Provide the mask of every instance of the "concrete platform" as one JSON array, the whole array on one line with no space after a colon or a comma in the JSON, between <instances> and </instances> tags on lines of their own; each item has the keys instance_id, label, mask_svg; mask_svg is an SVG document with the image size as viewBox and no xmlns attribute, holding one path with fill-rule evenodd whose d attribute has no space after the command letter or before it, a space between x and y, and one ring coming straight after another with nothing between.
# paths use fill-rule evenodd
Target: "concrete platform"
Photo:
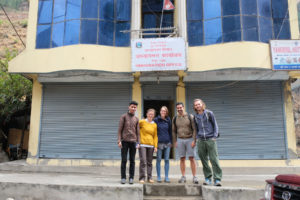
<instances>
[{"instance_id":1,"label":"concrete platform","mask_svg":"<svg viewBox=\"0 0 300 200\"><path fill-rule=\"evenodd\" d=\"M127 183L124 185L120 185L120 167L114 166L91 166L73 167L51 166L37 166L29 165L23 160L10 162L0 163L0 200L6 200L10 198L17 200L72 200L76 199L83 200L110 199L108 200L119 199L128 199L132 200L139 199L182 199L196 199L211 200L216 199L220 200L251 199L258 199L262 198L266 179L273 179L277 174L288 173L300 173L300 167L269 167L249 168L245 167L241 168L223 168L223 174L222 187L195 185L192 184L192 176L189 168L187 168L187 184L178 184L177 182L180 177L180 171L178 166L171 166L170 171L171 184L161 183L147 184L143 185L138 183L138 175L135 176L135 182L132 186ZM197 168L197 172L200 184L203 180L202 168ZM153 169L154 180L156 180L156 171ZM138 174L138 167L136 171Z\"/></svg>"}]
</instances>

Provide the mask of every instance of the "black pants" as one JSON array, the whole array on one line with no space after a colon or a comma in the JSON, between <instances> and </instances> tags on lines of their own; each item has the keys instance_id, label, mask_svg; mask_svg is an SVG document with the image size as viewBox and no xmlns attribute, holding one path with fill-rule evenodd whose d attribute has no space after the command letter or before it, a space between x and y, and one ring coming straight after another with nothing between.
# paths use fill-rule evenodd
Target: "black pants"
<instances>
[{"instance_id":1,"label":"black pants","mask_svg":"<svg viewBox=\"0 0 300 200\"><path fill-rule=\"evenodd\" d=\"M130 142L122 141L121 158L122 156L121 169L121 177L122 179L126 179L126 167L127 159L128 149L129 151L129 158L130 162L129 175L130 178L134 178L135 164L136 147L136 143L134 142Z\"/></svg>"}]
</instances>

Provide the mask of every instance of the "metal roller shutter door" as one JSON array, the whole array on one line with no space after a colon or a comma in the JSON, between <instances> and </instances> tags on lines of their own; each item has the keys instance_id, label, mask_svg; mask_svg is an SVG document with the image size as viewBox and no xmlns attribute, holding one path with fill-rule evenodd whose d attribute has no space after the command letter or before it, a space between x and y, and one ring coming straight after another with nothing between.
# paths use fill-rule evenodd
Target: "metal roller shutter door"
<instances>
[{"instance_id":1,"label":"metal roller shutter door","mask_svg":"<svg viewBox=\"0 0 300 200\"><path fill-rule=\"evenodd\" d=\"M187 95L188 111L193 113L193 99L200 98L204 100L207 105L207 108L212 110L215 114L220 130L221 135L218 141L218 150L221 159L283 159L287 158L286 142L285 135L285 124L283 99L282 82L278 81L270 81L248 82L237 82L231 86L228 82L203 82L194 84L187 84Z\"/></svg>"},{"instance_id":2,"label":"metal roller shutter door","mask_svg":"<svg viewBox=\"0 0 300 200\"><path fill-rule=\"evenodd\" d=\"M120 151L117 145L117 132L120 115L127 111L129 102L131 98L130 83L115 84L109 83L85 84L76 84L45 84L43 90L43 99L41 123L40 144L39 156L46 158L77 158L100 159L120 159Z\"/></svg>"}]
</instances>

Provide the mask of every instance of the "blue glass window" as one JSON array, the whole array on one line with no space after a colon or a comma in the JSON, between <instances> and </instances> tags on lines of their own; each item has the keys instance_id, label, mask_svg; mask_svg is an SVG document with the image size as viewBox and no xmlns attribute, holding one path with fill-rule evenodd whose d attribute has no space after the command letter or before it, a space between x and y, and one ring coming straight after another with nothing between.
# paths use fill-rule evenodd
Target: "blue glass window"
<instances>
[{"instance_id":1,"label":"blue glass window","mask_svg":"<svg viewBox=\"0 0 300 200\"><path fill-rule=\"evenodd\" d=\"M224 17L223 20L223 40L224 42L239 41L241 40L241 29L240 16L234 16L232 17Z\"/></svg>"},{"instance_id":2,"label":"blue glass window","mask_svg":"<svg viewBox=\"0 0 300 200\"><path fill-rule=\"evenodd\" d=\"M51 23L52 21L52 13L53 1L51 0L47 0L49 1L41 1L39 2L38 19L38 24L44 24Z\"/></svg>"},{"instance_id":3,"label":"blue glass window","mask_svg":"<svg viewBox=\"0 0 300 200\"><path fill-rule=\"evenodd\" d=\"M272 12L273 18L289 18L288 13L288 4L287 0L273 0L272 3Z\"/></svg>"},{"instance_id":4,"label":"blue glass window","mask_svg":"<svg viewBox=\"0 0 300 200\"><path fill-rule=\"evenodd\" d=\"M51 25L40 25L37 27L37 31L36 48L49 48L50 46L50 41L51 37L50 39L51 33Z\"/></svg>"},{"instance_id":5,"label":"blue glass window","mask_svg":"<svg viewBox=\"0 0 300 200\"><path fill-rule=\"evenodd\" d=\"M269 40L273 38L273 37L272 20L267 18L261 17L259 17L259 23L260 31L259 29L260 41L263 42L269 42Z\"/></svg>"},{"instance_id":6,"label":"blue glass window","mask_svg":"<svg viewBox=\"0 0 300 200\"><path fill-rule=\"evenodd\" d=\"M130 33L126 33L120 32L126 30L130 30L130 23L126 22L118 22L116 25L115 46L129 46L130 42Z\"/></svg>"},{"instance_id":7,"label":"blue glass window","mask_svg":"<svg viewBox=\"0 0 300 200\"><path fill-rule=\"evenodd\" d=\"M79 36L80 24L80 20L73 20L71 21L67 21L66 24L65 30L64 45L68 45L77 44L79 43Z\"/></svg>"},{"instance_id":8,"label":"blue glass window","mask_svg":"<svg viewBox=\"0 0 300 200\"><path fill-rule=\"evenodd\" d=\"M54 1L54 6L53 17L53 21L54 23L63 21L65 20L65 16L66 12L65 14L66 8L65 10L66 2L67 1L63 0L56 1L58 0Z\"/></svg>"},{"instance_id":9,"label":"blue glass window","mask_svg":"<svg viewBox=\"0 0 300 200\"><path fill-rule=\"evenodd\" d=\"M242 20L243 28L243 40L248 41L258 41L258 21L256 15L255 17L249 16L243 16Z\"/></svg>"},{"instance_id":10,"label":"blue glass window","mask_svg":"<svg viewBox=\"0 0 300 200\"><path fill-rule=\"evenodd\" d=\"M239 0L222 0L222 8L223 16L236 15L240 14L240 11Z\"/></svg>"},{"instance_id":11,"label":"blue glass window","mask_svg":"<svg viewBox=\"0 0 300 200\"><path fill-rule=\"evenodd\" d=\"M72 19L78 19L80 18L81 8L81 1L75 0L67 0L66 18L67 20Z\"/></svg>"},{"instance_id":12,"label":"blue glass window","mask_svg":"<svg viewBox=\"0 0 300 200\"><path fill-rule=\"evenodd\" d=\"M110 0L101 0L100 3L100 19L107 20L114 20L114 1Z\"/></svg>"},{"instance_id":13,"label":"blue glass window","mask_svg":"<svg viewBox=\"0 0 300 200\"><path fill-rule=\"evenodd\" d=\"M205 21L204 24L204 30L205 36L204 34L205 44L210 44L221 43L222 41L222 23L221 18L217 18L219 19L209 20Z\"/></svg>"},{"instance_id":14,"label":"blue glass window","mask_svg":"<svg viewBox=\"0 0 300 200\"><path fill-rule=\"evenodd\" d=\"M110 21L100 21L99 24L99 44L104 45L108 45L112 46L113 45L114 37L114 23Z\"/></svg>"},{"instance_id":15,"label":"blue glass window","mask_svg":"<svg viewBox=\"0 0 300 200\"><path fill-rule=\"evenodd\" d=\"M274 33L275 40L276 39L290 39L291 35L290 31L290 27L289 20L284 20L280 18L281 19L273 19Z\"/></svg>"},{"instance_id":16,"label":"blue glass window","mask_svg":"<svg viewBox=\"0 0 300 200\"><path fill-rule=\"evenodd\" d=\"M189 45L192 46L196 46L203 45L203 23L202 21L198 21L194 22L195 21L191 21L187 23L188 33L188 37Z\"/></svg>"},{"instance_id":17,"label":"blue glass window","mask_svg":"<svg viewBox=\"0 0 300 200\"><path fill-rule=\"evenodd\" d=\"M187 11L188 9L187 15L187 19L190 20L202 20L203 18L203 3L202 1L204 0L188 0L186 1L187 7Z\"/></svg>"},{"instance_id":18,"label":"blue glass window","mask_svg":"<svg viewBox=\"0 0 300 200\"><path fill-rule=\"evenodd\" d=\"M257 15L257 0L241 0L242 8L242 14L245 15Z\"/></svg>"},{"instance_id":19,"label":"blue glass window","mask_svg":"<svg viewBox=\"0 0 300 200\"><path fill-rule=\"evenodd\" d=\"M116 19L119 21L129 21L131 18L131 0L117 0L116 11L117 9L117 14Z\"/></svg>"},{"instance_id":20,"label":"blue glass window","mask_svg":"<svg viewBox=\"0 0 300 200\"><path fill-rule=\"evenodd\" d=\"M98 18L98 0L82 0L82 11L81 18Z\"/></svg>"},{"instance_id":21,"label":"blue glass window","mask_svg":"<svg viewBox=\"0 0 300 200\"><path fill-rule=\"evenodd\" d=\"M205 21L206 19L210 19L218 17L221 17L221 4L220 0L205 0L203 1L204 7L204 17Z\"/></svg>"},{"instance_id":22,"label":"blue glass window","mask_svg":"<svg viewBox=\"0 0 300 200\"><path fill-rule=\"evenodd\" d=\"M94 20L82 20L81 23L81 28L80 43L85 44L96 44L97 42L97 29L98 21Z\"/></svg>"},{"instance_id":23,"label":"blue glass window","mask_svg":"<svg viewBox=\"0 0 300 200\"><path fill-rule=\"evenodd\" d=\"M64 34L65 27L65 23L63 21L62 23L58 23L53 25L52 36L52 47L56 47L63 46Z\"/></svg>"},{"instance_id":24,"label":"blue glass window","mask_svg":"<svg viewBox=\"0 0 300 200\"><path fill-rule=\"evenodd\" d=\"M270 17L271 17L271 4L270 0L259 0L258 2L259 16Z\"/></svg>"}]
</instances>

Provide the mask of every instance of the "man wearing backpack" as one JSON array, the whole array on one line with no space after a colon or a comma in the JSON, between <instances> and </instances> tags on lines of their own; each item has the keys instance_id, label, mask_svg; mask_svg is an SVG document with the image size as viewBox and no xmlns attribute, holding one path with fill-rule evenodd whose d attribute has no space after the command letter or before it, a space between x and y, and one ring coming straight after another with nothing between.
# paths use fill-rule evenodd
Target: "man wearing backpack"
<instances>
[{"instance_id":1,"label":"man wearing backpack","mask_svg":"<svg viewBox=\"0 0 300 200\"><path fill-rule=\"evenodd\" d=\"M213 112L207 109L205 103L200 99L194 99L194 109L196 113L194 117L197 129L197 138L198 154L203 166L203 171L205 179L204 185L211 185L212 183L211 178L213 177L215 186L221 186L222 173L222 169L220 168L218 154L217 150L216 139L219 135L217 122L214 116ZM208 163L208 157L212 166L212 170Z\"/></svg>"},{"instance_id":2,"label":"man wearing backpack","mask_svg":"<svg viewBox=\"0 0 300 200\"><path fill-rule=\"evenodd\" d=\"M130 167L129 170L129 184L133 184L134 175L135 167L135 162L136 148L139 148L140 140L140 134L139 121L138 117L135 116L135 111L136 113L138 103L135 101L131 101L128 108L128 112L122 115L119 122L118 135L118 145L121 150L121 156L122 160L121 165L121 184L125 184L126 180L126 167L128 152L129 152Z\"/></svg>"},{"instance_id":3,"label":"man wearing backpack","mask_svg":"<svg viewBox=\"0 0 300 200\"><path fill-rule=\"evenodd\" d=\"M196 144L196 128L192 116L184 112L184 106L182 102L178 102L176 105L177 113L177 117L176 115L173 119L173 124L172 129L173 137L175 140L175 147L177 148L177 152L180 158L180 167L182 175L178 182L180 183L184 183L186 182L185 171L185 162L186 156L189 158L190 162L191 169L193 176L193 182L194 184L198 184L198 180L196 176L196 163L194 158L195 156L194 152L194 148Z\"/></svg>"}]
</instances>

